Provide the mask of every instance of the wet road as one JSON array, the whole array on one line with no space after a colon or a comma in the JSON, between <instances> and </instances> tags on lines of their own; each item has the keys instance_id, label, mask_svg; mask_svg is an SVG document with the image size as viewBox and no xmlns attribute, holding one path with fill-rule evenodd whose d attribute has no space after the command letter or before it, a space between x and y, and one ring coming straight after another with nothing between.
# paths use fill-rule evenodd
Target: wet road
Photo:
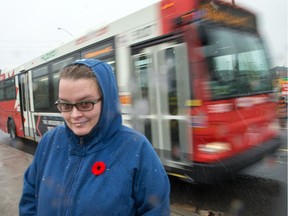
<instances>
[{"instance_id":1,"label":"wet road","mask_svg":"<svg viewBox=\"0 0 288 216\"><path fill-rule=\"evenodd\" d=\"M287 129L282 131L283 139L283 144L273 157L269 157L249 168L243 171L233 179L222 182L220 184L208 185L198 185L184 182L174 177L170 177L171 187L171 216L179 216L183 215L188 216L221 216L268 216L287 216ZM19 140L11 142L8 136L0 131L0 142L23 151L33 154L37 145L36 142Z\"/></svg>"},{"instance_id":2,"label":"wet road","mask_svg":"<svg viewBox=\"0 0 288 216\"><path fill-rule=\"evenodd\" d=\"M171 203L179 203L183 206L189 206L194 208L196 212L207 210L205 215L209 215L207 212L214 212L210 215L217 215L222 216L226 215L241 216L287 216L287 129L282 131L283 144L273 157L268 157L243 171L233 179L222 182L220 184L208 185L198 185L182 182L175 178L170 178L172 190L171 193Z\"/></svg>"}]
</instances>

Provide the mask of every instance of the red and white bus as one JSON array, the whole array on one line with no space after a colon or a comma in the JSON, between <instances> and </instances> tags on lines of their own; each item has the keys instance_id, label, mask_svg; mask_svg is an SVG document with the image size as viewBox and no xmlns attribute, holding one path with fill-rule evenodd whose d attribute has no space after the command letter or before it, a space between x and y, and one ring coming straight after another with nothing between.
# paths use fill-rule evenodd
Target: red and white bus
<instances>
[{"instance_id":1,"label":"red and white bus","mask_svg":"<svg viewBox=\"0 0 288 216\"><path fill-rule=\"evenodd\" d=\"M278 134L276 113L277 103L274 98L270 68L264 45L258 32L256 18L254 14L244 9L228 3L214 0L163 0L125 17L88 33L42 55L14 69L1 74L0 81L0 128L10 134L11 138L20 137L39 141L45 132L63 123L63 119L53 104L58 98L58 71L78 58L96 58L108 62L114 69L118 85L124 123L144 133L152 143L168 173L195 182L208 183L232 176L238 171L252 164L275 151L280 145Z\"/></svg>"}]
</instances>

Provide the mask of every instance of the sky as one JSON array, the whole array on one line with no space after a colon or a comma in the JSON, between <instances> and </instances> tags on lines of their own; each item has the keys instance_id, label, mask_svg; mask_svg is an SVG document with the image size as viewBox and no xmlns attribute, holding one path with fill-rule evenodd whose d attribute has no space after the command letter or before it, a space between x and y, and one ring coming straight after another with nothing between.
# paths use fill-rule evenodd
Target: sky
<instances>
[{"instance_id":1,"label":"sky","mask_svg":"<svg viewBox=\"0 0 288 216\"><path fill-rule=\"evenodd\" d=\"M0 69L4 70L18 66L76 37L88 32L93 29L101 26L153 3L159 0L122 0L120 1L112 0L31 0L0 0L0 28ZM287 43L288 37L287 33L288 19L287 15L288 11L287 0L235 0L236 5L244 6L251 11L257 14L259 29L269 50L272 67L281 66L287 66L288 56L288 47Z\"/></svg>"}]
</instances>

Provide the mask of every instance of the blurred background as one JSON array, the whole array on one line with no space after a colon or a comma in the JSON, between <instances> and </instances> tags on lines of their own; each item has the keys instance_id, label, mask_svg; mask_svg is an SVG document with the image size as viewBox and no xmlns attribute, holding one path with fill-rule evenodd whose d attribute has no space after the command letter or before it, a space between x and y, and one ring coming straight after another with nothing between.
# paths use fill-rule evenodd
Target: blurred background
<instances>
[{"instance_id":1,"label":"blurred background","mask_svg":"<svg viewBox=\"0 0 288 216\"><path fill-rule=\"evenodd\" d=\"M97 0L63 0L59 1L55 0L46 1L44 0L12 0L8 1L0 0L0 6L1 10L0 17L1 34L0 35L0 70L9 69L32 59L37 56L70 40L73 38L85 33L94 28L101 26L155 2L157 0L125 0L119 1L107 0L103 1ZM256 13L261 33L266 41L271 54L271 58L272 68L279 67L287 67L287 55L288 51L287 44L287 0L276 0L272 1L268 0L224 0L228 2L234 2L236 5L243 6L255 13Z\"/></svg>"}]
</instances>

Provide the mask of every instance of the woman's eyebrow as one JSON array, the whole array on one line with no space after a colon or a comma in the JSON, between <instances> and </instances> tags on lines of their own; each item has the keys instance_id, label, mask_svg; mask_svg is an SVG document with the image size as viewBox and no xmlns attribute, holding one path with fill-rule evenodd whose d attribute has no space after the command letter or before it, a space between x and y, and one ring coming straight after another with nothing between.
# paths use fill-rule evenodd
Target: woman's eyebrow
<instances>
[{"instance_id":1,"label":"woman's eyebrow","mask_svg":"<svg viewBox=\"0 0 288 216\"><path fill-rule=\"evenodd\" d=\"M75 102L72 102L68 100L62 99L64 98L59 98L58 100L62 102L69 103L76 103L84 101L96 100L94 99L97 97L93 96L89 96L91 95L87 96L84 96L84 97L80 99Z\"/></svg>"},{"instance_id":2,"label":"woman's eyebrow","mask_svg":"<svg viewBox=\"0 0 288 216\"><path fill-rule=\"evenodd\" d=\"M65 102L69 103L70 102L64 99L60 98L57 100L61 102Z\"/></svg>"}]
</instances>

